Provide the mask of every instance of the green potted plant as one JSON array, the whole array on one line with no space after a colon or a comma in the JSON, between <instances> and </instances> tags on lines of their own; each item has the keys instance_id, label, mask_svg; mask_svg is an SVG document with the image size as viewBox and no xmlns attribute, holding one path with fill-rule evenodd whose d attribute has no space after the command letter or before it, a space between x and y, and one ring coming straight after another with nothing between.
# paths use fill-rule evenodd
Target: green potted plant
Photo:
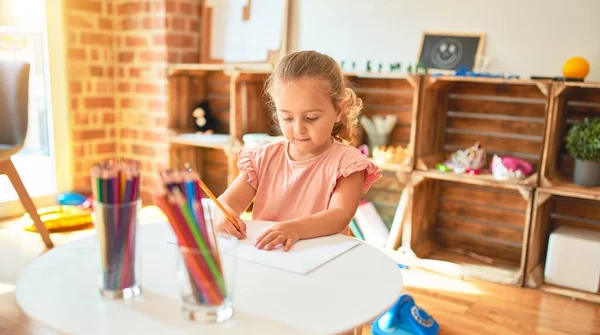
<instances>
[{"instance_id":1,"label":"green potted plant","mask_svg":"<svg viewBox=\"0 0 600 335\"><path fill-rule=\"evenodd\" d=\"M566 144L569 154L575 158L574 183L585 186L600 186L600 118L587 118L582 122L574 125L568 133L566 140Z\"/></svg>"}]
</instances>

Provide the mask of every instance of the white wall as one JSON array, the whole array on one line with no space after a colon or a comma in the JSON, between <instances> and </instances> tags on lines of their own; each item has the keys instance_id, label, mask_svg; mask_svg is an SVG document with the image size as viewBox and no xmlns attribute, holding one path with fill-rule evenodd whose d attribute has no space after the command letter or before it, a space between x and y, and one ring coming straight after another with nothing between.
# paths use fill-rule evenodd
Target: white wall
<instances>
[{"instance_id":1,"label":"white wall","mask_svg":"<svg viewBox=\"0 0 600 335\"><path fill-rule=\"evenodd\" d=\"M347 0L343 1L323 0L292 0L290 47L292 51L311 49L326 53L338 60L356 61L358 70L363 70L367 60L384 63L385 67L391 62L401 61L404 69L407 62L415 63L423 30L467 32L486 32L486 44L483 52L491 59L489 71L516 74L524 78L534 75L561 76L563 63L572 56L582 56L588 60L591 69L586 81L600 81L600 0L428 0Z\"/></svg>"}]
</instances>

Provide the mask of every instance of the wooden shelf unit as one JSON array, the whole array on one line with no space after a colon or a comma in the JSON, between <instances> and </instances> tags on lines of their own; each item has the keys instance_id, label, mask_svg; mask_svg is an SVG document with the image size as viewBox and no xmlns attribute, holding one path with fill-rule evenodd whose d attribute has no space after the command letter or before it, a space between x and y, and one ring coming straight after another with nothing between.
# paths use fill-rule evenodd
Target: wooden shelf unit
<instances>
[{"instance_id":1,"label":"wooden shelf unit","mask_svg":"<svg viewBox=\"0 0 600 335\"><path fill-rule=\"evenodd\" d=\"M482 185L476 182L453 181L429 177L426 173L415 171L410 175L408 186L412 195L412 201L407 214L408 219L403 231L401 253L408 256L412 265L441 273L468 278L476 278L506 284L521 286L523 282L533 191L532 187L522 186L518 189Z\"/></svg>"},{"instance_id":2,"label":"wooden shelf unit","mask_svg":"<svg viewBox=\"0 0 600 335\"><path fill-rule=\"evenodd\" d=\"M574 226L600 230L600 201L558 195L554 195L554 190L546 188L538 188L536 191L532 219L531 230L529 238L529 248L527 264L525 285L532 288L537 288L549 292L598 303L600 303L600 291L595 294L574 289L555 286L544 282L544 270L550 233L562 225ZM592 257L599 257L599 255L588 255Z\"/></svg>"},{"instance_id":3,"label":"wooden shelf unit","mask_svg":"<svg viewBox=\"0 0 600 335\"><path fill-rule=\"evenodd\" d=\"M600 83L589 83L564 82L554 84L551 96L550 123L546 130L547 140L544 147L544 158L541 170L541 185L553 194L578 197L596 200L600 200L600 187L585 187L573 183L574 159L567 153L565 140L568 132L574 124L583 121L585 117L600 117Z\"/></svg>"},{"instance_id":4,"label":"wooden shelf unit","mask_svg":"<svg viewBox=\"0 0 600 335\"><path fill-rule=\"evenodd\" d=\"M506 80L500 79L453 77L434 77L428 76L423 80L416 142L416 170L427 171L439 178L444 178L436 169L436 164L444 162L452 152L472 147L479 140L487 154L487 161L480 175L464 176L470 179L481 179L482 185L497 187L503 184L513 184L521 186L537 186L544 139L551 86L551 82L513 79ZM490 175L489 166L494 154L501 156L515 156L526 160L533 165L535 173L524 180L514 180L498 182Z\"/></svg>"}]
</instances>

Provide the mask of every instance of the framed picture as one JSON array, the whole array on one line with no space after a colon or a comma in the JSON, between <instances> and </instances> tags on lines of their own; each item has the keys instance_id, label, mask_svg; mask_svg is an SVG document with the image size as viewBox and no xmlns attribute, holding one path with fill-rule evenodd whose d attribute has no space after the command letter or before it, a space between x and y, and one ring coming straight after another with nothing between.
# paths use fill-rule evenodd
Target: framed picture
<instances>
[{"instance_id":1,"label":"framed picture","mask_svg":"<svg viewBox=\"0 0 600 335\"><path fill-rule=\"evenodd\" d=\"M468 71L477 71L485 42L485 34L441 32L431 32L427 31L423 32L420 49L417 55L417 61L421 63L426 68L443 72L449 72L458 70L462 68Z\"/></svg>"},{"instance_id":2,"label":"framed picture","mask_svg":"<svg viewBox=\"0 0 600 335\"><path fill-rule=\"evenodd\" d=\"M268 63L275 62L287 54L287 45L289 14L290 9L289 0L205 0L202 8L201 47L201 63Z\"/></svg>"}]
</instances>

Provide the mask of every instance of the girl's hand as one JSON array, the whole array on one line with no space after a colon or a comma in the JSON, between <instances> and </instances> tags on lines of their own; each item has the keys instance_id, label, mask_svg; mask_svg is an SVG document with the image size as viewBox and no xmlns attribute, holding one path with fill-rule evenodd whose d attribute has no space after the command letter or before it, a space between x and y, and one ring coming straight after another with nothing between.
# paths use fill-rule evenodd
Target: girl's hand
<instances>
[{"instance_id":1,"label":"girl's hand","mask_svg":"<svg viewBox=\"0 0 600 335\"><path fill-rule=\"evenodd\" d=\"M284 246L284 251L288 251L292 246L295 243L299 240L299 234L293 226L288 224L280 223L275 225L261 234L257 239L255 245L259 249L270 250L281 244L285 245Z\"/></svg>"},{"instance_id":2,"label":"girl's hand","mask_svg":"<svg viewBox=\"0 0 600 335\"><path fill-rule=\"evenodd\" d=\"M240 228L241 232L237 230L233 223L228 220L222 212L218 211L219 213L215 215L215 223L216 221L215 230L218 232L222 232L236 237L239 239L246 239L246 224L236 215L230 212L231 216L233 217L237 224Z\"/></svg>"}]
</instances>

